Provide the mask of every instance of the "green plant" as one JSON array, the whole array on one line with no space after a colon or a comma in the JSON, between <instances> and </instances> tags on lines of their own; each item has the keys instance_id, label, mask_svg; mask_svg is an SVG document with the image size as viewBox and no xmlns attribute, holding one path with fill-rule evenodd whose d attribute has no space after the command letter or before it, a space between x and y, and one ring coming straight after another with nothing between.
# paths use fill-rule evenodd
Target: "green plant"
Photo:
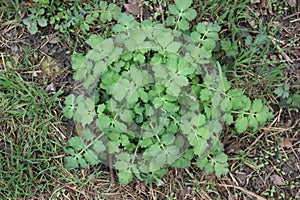
<instances>
[{"instance_id":1,"label":"green plant","mask_svg":"<svg viewBox=\"0 0 300 200\"><path fill-rule=\"evenodd\" d=\"M55 29L60 31L63 33L70 33L74 32L78 29L85 34L90 30L90 26L97 24L96 28L103 28L108 23L118 18L121 9L114 4L109 4L105 1L94 1L84 5L81 1L70 7L62 7L58 9L58 12L51 16L50 20L50 24L53 24Z\"/></svg>"},{"instance_id":2,"label":"green plant","mask_svg":"<svg viewBox=\"0 0 300 200\"><path fill-rule=\"evenodd\" d=\"M23 19L23 23L27 26L28 30L30 33L31 34L36 34L38 31L38 25L42 27L46 27L47 26L47 22L46 18L42 16L45 12L45 9L43 8L29 8L29 10L31 13L28 18Z\"/></svg>"},{"instance_id":3,"label":"green plant","mask_svg":"<svg viewBox=\"0 0 300 200\"><path fill-rule=\"evenodd\" d=\"M295 108L299 108L300 102L300 94L295 91L294 90L290 91L290 86L289 84L285 84L282 86L280 86L275 89L274 92L281 100L281 105L284 106L290 106Z\"/></svg>"},{"instance_id":4,"label":"green plant","mask_svg":"<svg viewBox=\"0 0 300 200\"><path fill-rule=\"evenodd\" d=\"M167 17L166 22L167 25L172 27L174 26L176 31L176 29L178 29L184 31L189 30L190 26L189 27L189 22L195 19L197 14L196 10L192 8L190 8L192 4L192 0L180 1L182 0L174 0L175 4L173 4L169 5L169 11L170 15Z\"/></svg>"},{"instance_id":5,"label":"green plant","mask_svg":"<svg viewBox=\"0 0 300 200\"><path fill-rule=\"evenodd\" d=\"M275 94L279 97L284 98L288 98L290 94L289 87L289 85L288 84L284 84L284 86L277 87L274 91Z\"/></svg>"},{"instance_id":6,"label":"green plant","mask_svg":"<svg viewBox=\"0 0 300 200\"><path fill-rule=\"evenodd\" d=\"M42 27L46 27L48 23L54 26L54 29L59 31L67 35L67 37L79 30L85 35L89 31L91 26L95 27L100 28L105 28L105 24L109 23L113 20L117 19L120 13L121 9L114 4L113 3L109 4L105 1L93 1L89 3L85 3L80 0L74 2L72 1L65 1L63 2L55 0L49 1L48 0L44 1L36 0L35 3L35 7L29 9L30 13L28 17L23 20L23 23L27 26L30 33L33 34L37 33L38 29L38 25ZM94 24L98 24L96 27Z\"/></svg>"},{"instance_id":7,"label":"green plant","mask_svg":"<svg viewBox=\"0 0 300 200\"><path fill-rule=\"evenodd\" d=\"M199 24L192 34L196 43L188 37L170 29L161 29L159 25L148 23L147 28L136 28L139 26L130 26L132 19L129 15L122 15L125 19L120 19L118 24L114 27L115 32L120 32L116 37L104 40L99 37L93 36L88 43L95 41L87 55L75 54L72 60L72 66L75 71L74 78L81 83L87 95L80 94L75 96L76 91L65 99L64 115L68 118L73 118L83 133L79 136L75 136L69 139L65 152L70 155L65 157L65 166L69 169L80 167L86 167L100 163L112 164L118 171L119 181L124 184L130 182L134 176L146 182L158 181L167 171L166 166L185 168L191 165L191 160L196 159L199 169L205 169L208 173L215 172L217 176L227 173L227 159L218 137L222 127L222 119L229 125L234 125L238 134L245 131L251 126L254 131L272 117L267 106L263 105L262 101L258 99L252 102L240 89L230 89L230 84L221 72L221 67L214 61L212 53L219 39L217 34L220 29L217 24ZM182 11L188 9L189 5L182 5L177 2L177 8Z\"/></svg>"},{"instance_id":8,"label":"green plant","mask_svg":"<svg viewBox=\"0 0 300 200\"><path fill-rule=\"evenodd\" d=\"M17 1L1 1L0 4L0 10L3 14L4 17L1 19L5 19L0 22L4 24L3 25L6 23L11 23L10 20L13 19L15 24L16 22L19 26L20 21L21 23L21 18L20 13L24 12L23 11L28 9L27 6L22 5L21 7L21 2L18 1L20 0L15 0ZM6 18L8 20L5 20Z\"/></svg>"}]
</instances>

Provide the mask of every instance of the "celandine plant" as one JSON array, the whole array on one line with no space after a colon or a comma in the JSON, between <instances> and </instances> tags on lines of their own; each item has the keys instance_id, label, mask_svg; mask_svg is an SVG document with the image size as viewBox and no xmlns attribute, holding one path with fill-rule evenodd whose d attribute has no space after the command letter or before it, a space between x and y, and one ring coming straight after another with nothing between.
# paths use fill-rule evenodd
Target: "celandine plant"
<instances>
[{"instance_id":1,"label":"celandine plant","mask_svg":"<svg viewBox=\"0 0 300 200\"><path fill-rule=\"evenodd\" d=\"M218 25L210 23L206 24L201 23L188 35L148 21L141 23L136 22L130 15L121 14L117 24L112 28L117 36L106 39L96 35L91 36L87 42L92 48L86 55L75 54L72 59L72 66L75 71L74 78L78 83L74 88L74 92L65 99L64 115L68 118L73 118L76 123L76 127L80 135L70 138L64 152L68 154L64 159L66 168L70 169L103 163L114 167L118 172L119 181L124 184L128 183L135 177L147 183L155 180L159 182L161 177L166 174L168 167L188 168L192 160L196 160L196 165L208 173L214 173L219 176L228 172L227 157L219 139L223 124L234 125L236 132L240 133L245 131L249 128L256 130L272 117L267 106L263 105L262 100L258 99L252 101L244 95L242 89L231 89L228 80L223 76L220 65L213 57L213 51L219 41L218 33L221 29ZM179 30L185 30L179 20L191 20L193 11L189 9L190 5L184 5L184 9L180 9L181 4L176 3L171 14L188 12L176 21L174 26L178 26Z\"/></svg>"}]
</instances>

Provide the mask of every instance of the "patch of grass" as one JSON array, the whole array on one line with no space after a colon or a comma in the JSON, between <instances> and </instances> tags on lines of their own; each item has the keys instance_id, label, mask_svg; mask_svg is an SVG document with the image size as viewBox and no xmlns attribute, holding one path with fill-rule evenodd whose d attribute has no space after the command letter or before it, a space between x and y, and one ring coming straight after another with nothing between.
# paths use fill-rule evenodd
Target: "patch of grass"
<instances>
[{"instance_id":1,"label":"patch of grass","mask_svg":"<svg viewBox=\"0 0 300 200\"><path fill-rule=\"evenodd\" d=\"M9 71L1 71L0 76L0 156L0 197L13 199L20 198L28 199L36 195L36 193L49 195L49 188L56 187L52 178L56 178L68 180L69 179L63 172L63 168L60 163L60 157L63 139L59 131L59 116L56 112L59 105L58 96L60 92L51 97L42 89L38 88L32 83L26 82L17 73Z\"/></svg>"},{"instance_id":2,"label":"patch of grass","mask_svg":"<svg viewBox=\"0 0 300 200\"><path fill-rule=\"evenodd\" d=\"M0 10L2 14L3 12L3 23L7 24L6 25L10 24L19 25L21 22L21 16L20 14L24 12L28 7L23 1L23 3L18 0L14 1L4 0L0 2ZM2 21L1 18L0 21Z\"/></svg>"}]
</instances>

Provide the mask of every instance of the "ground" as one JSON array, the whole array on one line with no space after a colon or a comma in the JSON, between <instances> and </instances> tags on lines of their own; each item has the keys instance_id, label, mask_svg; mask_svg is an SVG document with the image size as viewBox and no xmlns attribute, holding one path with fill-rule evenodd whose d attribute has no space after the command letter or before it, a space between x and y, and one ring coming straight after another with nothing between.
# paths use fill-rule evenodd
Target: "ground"
<instances>
[{"instance_id":1,"label":"ground","mask_svg":"<svg viewBox=\"0 0 300 200\"><path fill-rule=\"evenodd\" d=\"M30 1L18 5L7 1L0 3L0 54L1 58L0 71L0 197L6 199L202 199L300 199L300 118L299 105L290 105L286 99L273 92L277 88L288 84L290 94L299 94L300 80L300 3L290 0L285 2L261 0L233 2L234 15L220 20L223 7L217 7L221 3L207 0L203 1L194 1L195 6L201 4L205 8L217 12L215 16L210 13L201 13L198 7L198 21L218 21L222 26L219 38L234 37L238 38L238 30L245 30L254 36L259 33L267 33L270 37L269 44L261 48L268 48L265 54L250 55L253 60L238 64L229 58L220 57L220 62L228 64L228 76L235 87L243 87L251 99L260 96L265 98L274 116L266 125L254 133L232 134L229 127L224 130L221 140L229 159L229 173L220 177L200 171L195 164L186 169L169 169L168 175L163 177L164 184L160 186L155 183L148 184L135 180L126 186L118 183L115 171L103 165L99 165L90 169L66 170L63 165L64 152L63 148L68 138L77 134L74 130L74 122L63 117L62 112L64 98L72 92L74 82L71 58L74 52L86 53L89 49L82 38L78 38L79 32L74 27L74 32L67 37L64 33L54 29L54 24L41 29L35 34L30 34L22 21L29 13L27 9L35 4ZM148 18L161 7L160 1L150 1L142 7L144 17ZM134 1L128 1L125 7L123 1L112 1L124 11L131 12L138 18L141 7L134 7ZM106 29L91 27L90 33L102 34ZM243 18L237 13L241 10L248 14L254 18ZM238 8L244 3L247 7L246 11ZM264 60L263 65L258 65L260 60ZM166 1L169 5L174 1ZM222 6L232 6L226 3ZM89 4L86 0L82 4Z\"/></svg>"}]
</instances>

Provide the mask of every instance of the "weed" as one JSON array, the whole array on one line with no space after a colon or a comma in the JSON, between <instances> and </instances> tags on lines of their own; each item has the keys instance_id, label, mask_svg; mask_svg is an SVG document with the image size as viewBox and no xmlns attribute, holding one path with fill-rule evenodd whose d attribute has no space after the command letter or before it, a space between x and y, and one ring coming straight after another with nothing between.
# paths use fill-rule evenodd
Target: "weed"
<instances>
[{"instance_id":1,"label":"weed","mask_svg":"<svg viewBox=\"0 0 300 200\"><path fill-rule=\"evenodd\" d=\"M274 92L280 99L280 103L282 107L290 106L292 108L298 109L300 105L300 93L296 90L294 90L290 91L290 87L289 84L285 84L281 86L278 86L274 91Z\"/></svg>"},{"instance_id":2,"label":"weed","mask_svg":"<svg viewBox=\"0 0 300 200\"><path fill-rule=\"evenodd\" d=\"M221 73L217 76L213 73L205 75L201 81L198 77L208 68L196 68L192 66L202 66L214 60L212 53L219 39L218 34L220 27L216 24L198 24L195 30L191 34L192 38L197 42L195 46L189 41L182 41L183 36L169 29L157 29L157 24L153 24L151 28L137 29L138 24L131 15L122 14L113 29L118 34L114 39L110 38L105 40L94 37L87 42L96 41L86 56L79 54L74 55L72 65L76 71L74 75L75 80L83 82L83 88L90 96L70 94L66 99L64 113L67 118L73 118L83 128L82 137L76 136L69 139L68 146L64 151L70 155L65 157L65 166L70 169L81 167L86 168L90 165L95 165L103 161L100 157L115 156L114 167L119 170L118 176L121 183L126 184L130 182L134 176L146 182L158 181L166 172L166 165L182 168L189 167L192 159L197 158L196 165L208 173L215 172L217 176L227 173L227 156L223 152L220 142L214 135L222 129L219 120L224 112L224 120L227 125L233 124L237 132L241 133L252 127L254 131L273 116L259 98L252 102L240 89L230 89L230 84L217 67L211 70L217 70ZM190 3L180 5L177 1L176 8L183 12L190 8ZM88 126L92 123L96 117L96 125L100 132L95 132ZM154 120L155 114L162 112L166 117ZM181 91L189 91L188 84L192 90L190 95ZM99 89L97 81L101 74ZM137 132L140 139L134 138ZM189 113L195 111L200 113L194 114ZM143 133L138 133L141 128ZM181 54L183 58L177 56Z\"/></svg>"},{"instance_id":3,"label":"weed","mask_svg":"<svg viewBox=\"0 0 300 200\"><path fill-rule=\"evenodd\" d=\"M38 25L42 27L46 27L47 25L47 21L44 16L43 18L42 16L45 12L45 9L43 8L29 8L29 10L31 13L29 17L24 19L23 18L23 22L27 27L31 35L32 34L36 34L38 31Z\"/></svg>"},{"instance_id":4,"label":"weed","mask_svg":"<svg viewBox=\"0 0 300 200\"><path fill-rule=\"evenodd\" d=\"M15 25L19 25L21 22L21 18L20 14L24 12L24 11L29 8L25 5L19 2L19 0L15 0L17 1L1 1L0 4L0 10L4 15L6 19L8 19L6 23L14 23ZM9 22L8 20L13 20L13 22Z\"/></svg>"}]
</instances>

